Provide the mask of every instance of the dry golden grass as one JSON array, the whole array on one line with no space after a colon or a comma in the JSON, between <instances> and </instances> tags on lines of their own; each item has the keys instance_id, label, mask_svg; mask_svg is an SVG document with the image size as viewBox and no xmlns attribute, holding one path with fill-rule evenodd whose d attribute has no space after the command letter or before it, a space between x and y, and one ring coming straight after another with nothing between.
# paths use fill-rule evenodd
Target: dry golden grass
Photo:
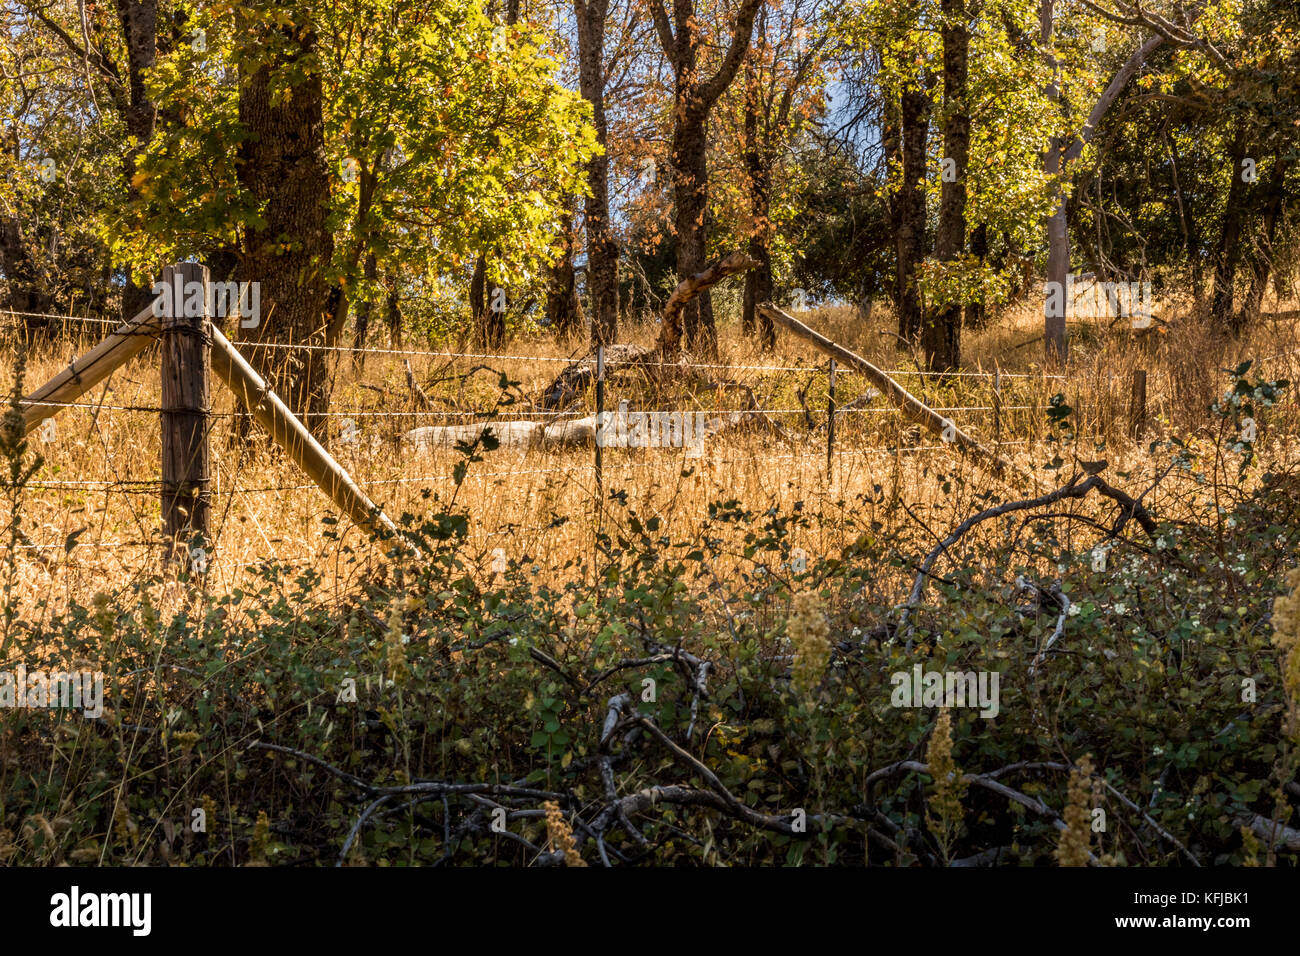
<instances>
[{"instance_id":1,"label":"dry golden grass","mask_svg":"<svg viewBox=\"0 0 1300 956\"><path fill-rule=\"evenodd\" d=\"M789 513L797 501L822 520L794 537L811 554L833 554L871 523L915 526L919 546L981 505L973 495L993 486L974 466L928 436L917 446L881 403L838 424L834 479L827 481L824 429L810 434L799 393L819 427L825 422L826 378L821 355L785 335L776 356L764 355L730 323L722 328L721 365L784 366L807 371L705 370L707 374L745 383L795 439L787 442L759 430L711 441L702 459L688 460L680 449L606 450L605 490L625 489L631 509L643 518L658 514L674 540L689 539L699 530L711 502L735 498L752 511ZM468 554L488 577L494 550L535 565L543 579L566 574L565 562L593 558L596 525L619 519L596 513L591 450L487 452L458 491L451 478L457 452L413 453L393 440L405 429L437 420L413 406L401 362L409 357L418 379L450 406L489 407L501 395L494 372L504 372L533 398L576 351L541 337L513 340L506 352L554 360L459 360L420 355L370 354L359 376L346 358L335 368L334 429L350 416L359 430L355 444L332 443L337 458L389 514L426 514L450 502L471 516ZM1064 382L1045 377L1037 312L1027 306L1007 313L963 342L965 367L1025 377L1002 379L1000 435L1006 455L1031 468L1057 453L1043 446L1046 401L1059 390L1076 410L1081 458L1109 457L1115 482L1142 490L1158 465L1128 434L1131 372L1148 370L1148 439L1173 434L1210 440L1208 406L1227 386L1224 370L1244 358L1267 357L1261 375L1297 378L1300 338L1292 324L1263 324L1246 341L1228 344L1191 318L1169 318L1167 327L1140 340L1125 328L1087 319L1073 324L1073 357ZM23 528L45 550L21 549L16 568L24 600L88 601L96 591L119 589L160 564L158 483L159 429L156 409L159 400L156 350L149 351L80 401L86 405L59 413L52 442L33 434L32 445L46 460L23 501ZM249 584L254 567L267 561L313 568L322 574L321 597L347 592L366 563L384 558L348 523L332 524L330 501L264 441L242 448L228 440L234 411L229 394L215 387L213 429L213 527L215 542L206 588L223 593ZM901 381L922 398L986 441L994 438L991 405L992 381L962 376L945 382L908 374ZM866 326L847 308L804 315L809 324L884 368L907 371L913 361L882 330L893 320L879 309ZM1290 459L1297 426L1291 397L1274 416L1261 451ZM31 356L27 391L94 342L92 337ZM1176 482L1163 486L1148 503L1160 508L1196 492ZM837 390L841 405L866 390L860 377L845 373ZM631 379L610 384L609 408L624 394L645 397ZM492 367L462 382L446 379L480 364ZM632 337L649 342L656 329L643 325ZM78 547L65 555L61 545L79 531ZM698 401L717 403L713 392Z\"/></svg>"}]
</instances>

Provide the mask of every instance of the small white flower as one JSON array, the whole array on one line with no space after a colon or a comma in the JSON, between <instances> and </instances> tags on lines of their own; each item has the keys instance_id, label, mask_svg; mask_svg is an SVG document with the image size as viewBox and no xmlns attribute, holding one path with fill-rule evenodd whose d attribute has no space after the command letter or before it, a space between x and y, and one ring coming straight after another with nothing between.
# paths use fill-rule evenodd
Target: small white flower
<instances>
[{"instance_id":1,"label":"small white flower","mask_svg":"<svg viewBox=\"0 0 1300 956\"><path fill-rule=\"evenodd\" d=\"M1079 604L1071 604L1068 611L1068 616L1076 616L1081 613Z\"/></svg>"},{"instance_id":2,"label":"small white flower","mask_svg":"<svg viewBox=\"0 0 1300 956\"><path fill-rule=\"evenodd\" d=\"M1226 523L1229 528L1235 528L1237 525L1237 521L1235 517L1229 516Z\"/></svg>"},{"instance_id":3,"label":"small white flower","mask_svg":"<svg viewBox=\"0 0 1300 956\"><path fill-rule=\"evenodd\" d=\"M1163 536L1159 536L1155 544L1158 551L1165 548L1167 543L1165 538Z\"/></svg>"},{"instance_id":4,"label":"small white flower","mask_svg":"<svg viewBox=\"0 0 1300 956\"><path fill-rule=\"evenodd\" d=\"M1125 603L1121 602L1122 603L1117 603L1114 607L1114 611L1119 615L1124 615L1127 611L1127 607Z\"/></svg>"}]
</instances>

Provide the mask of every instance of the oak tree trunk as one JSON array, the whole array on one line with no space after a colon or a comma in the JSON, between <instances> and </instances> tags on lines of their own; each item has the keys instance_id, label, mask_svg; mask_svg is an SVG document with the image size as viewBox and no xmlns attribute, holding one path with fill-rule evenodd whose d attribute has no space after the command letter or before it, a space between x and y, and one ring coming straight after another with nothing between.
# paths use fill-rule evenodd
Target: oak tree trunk
<instances>
[{"instance_id":1,"label":"oak tree trunk","mask_svg":"<svg viewBox=\"0 0 1300 956\"><path fill-rule=\"evenodd\" d=\"M773 282L771 261L770 178L759 122L759 95L756 71L747 63L745 77L744 156L751 220L751 230L746 253L759 264L745 275L742 321L742 328L747 337L759 331L763 349L770 352L775 346L775 327L769 314L756 312L758 305L773 298Z\"/></svg>"},{"instance_id":2,"label":"oak tree trunk","mask_svg":"<svg viewBox=\"0 0 1300 956\"><path fill-rule=\"evenodd\" d=\"M573 214L571 213L561 222L565 241L562 254L549 270L546 308L546 316L551 329L560 337L568 337L577 331L583 324L582 310L577 292L574 260L577 243L573 230Z\"/></svg>"},{"instance_id":3,"label":"oak tree trunk","mask_svg":"<svg viewBox=\"0 0 1300 956\"><path fill-rule=\"evenodd\" d=\"M1212 300L1212 319L1218 327L1232 334L1237 332L1234 310L1234 288L1240 252L1240 238L1247 211L1247 194L1250 184L1243 178L1243 161L1248 154L1245 123L1239 125L1231 151L1231 180L1216 255Z\"/></svg>"},{"instance_id":4,"label":"oak tree trunk","mask_svg":"<svg viewBox=\"0 0 1300 956\"><path fill-rule=\"evenodd\" d=\"M590 195L584 200L587 238L587 285L592 314L591 333L592 345L613 343L616 339L619 313L618 246L610 228L608 190L609 160L607 149L607 126L604 108L604 32L609 0L574 0L578 31L580 92L592 104L594 129L602 151L588 161L587 172Z\"/></svg>"},{"instance_id":5,"label":"oak tree trunk","mask_svg":"<svg viewBox=\"0 0 1300 956\"><path fill-rule=\"evenodd\" d=\"M935 249L935 258L943 263L953 263L963 256L965 248L967 186L966 179L970 132L970 118L966 103L969 43L970 39L963 0L942 0L943 24L941 31L944 70L942 127L944 146L943 167L947 167L949 173L941 176L941 199ZM961 301L948 300L930 309L922 331L921 344L928 366L933 371L950 371L960 366Z\"/></svg>"},{"instance_id":6,"label":"oak tree trunk","mask_svg":"<svg viewBox=\"0 0 1300 956\"><path fill-rule=\"evenodd\" d=\"M248 278L261 283L261 317L252 337L254 342L314 346L325 345L330 289L326 273L332 257L333 239L327 224L328 178L324 147L323 98L320 72L313 66L318 48L314 25L309 20L278 27L285 49L240 75L239 118L249 135L240 144L239 180L263 209L264 225L248 229L246 259ZM253 349L249 359L282 399L316 437L320 437L328 402L325 353L317 349ZM286 74L300 77L286 96L280 88Z\"/></svg>"},{"instance_id":7,"label":"oak tree trunk","mask_svg":"<svg viewBox=\"0 0 1300 956\"><path fill-rule=\"evenodd\" d=\"M1294 161L1288 156L1282 156L1275 152L1264 198L1259 233L1251 250L1251 267L1250 284L1243 308L1236 315L1233 331L1236 336L1242 334L1259 315L1269 276L1273 266L1273 244L1279 219L1283 213L1285 196L1284 181Z\"/></svg>"},{"instance_id":8,"label":"oak tree trunk","mask_svg":"<svg viewBox=\"0 0 1300 956\"><path fill-rule=\"evenodd\" d=\"M134 180L136 161L149 144L154 132L156 109L145 87L145 73L154 66L157 53L157 0L115 0L125 46L129 97L123 116L126 132L133 142L123 151L122 165L130 203L139 199L139 189ZM148 284L137 284L133 269L128 268L122 295L121 317L124 322L132 318L147 306L153 297Z\"/></svg>"},{"instance_id":9,"label":"oak tree trunk","mask_svg":"<svg viewBox=\"0 0 1300 956\"><path fill-rule=\"evenodd\" d=\"M898 335L910 343L916 341L920 333L922 320L917 273L924 254L926 226L925 196L924 192L930 104L928 95L922 89L905 89L901 95L900 124L902 177L898 191L893 200L893 212L896 256L895 301L898 318Z\"/></svg>"}]
</instances>

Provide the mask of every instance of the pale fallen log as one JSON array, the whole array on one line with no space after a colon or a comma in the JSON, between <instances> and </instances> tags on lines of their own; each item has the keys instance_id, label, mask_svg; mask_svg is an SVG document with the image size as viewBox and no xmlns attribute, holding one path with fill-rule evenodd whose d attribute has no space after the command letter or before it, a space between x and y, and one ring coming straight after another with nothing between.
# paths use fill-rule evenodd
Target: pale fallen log
<instances>
[{"instance_id":1,"label":"pale fallen log","mask_svg":"<svg viewBox=\"0 0 1300 956\"><path fill-rule=\"evenodd\" d=\"M874 386L911 421L925 428L987 469L997 477L1005 480L1013 476L1023 478L1036 488L1041 487L1037 478L1015 465L956 426L955 422L940 415L911 394L886 373L865 359L818 333L768 301L760 305L759 311L844 365L863 373Z\"/></svg>"},{"instance_id":2,"label":"pale fallen log","mask_svg":"<svg viewBox=\"0 0 1300 956\"><path fill-rule=\"evenodd\" d=\"M551 423L532 421L486 422L462 425L424 426L406 431L404 438L417 452L452 447L461 442L474 443L490 432L502 448L529 449L589 446L599 442L603 448L684 448L692 458L702 454L704 442L744 423L753 414L744 412L713 414L702 412L652 411L629 411L624 401L617 411L603 413L603 421L598 415Z\"/></svg>"},{"instance_id":3,"label":"pale fallen log","mask_svg":"<svg viewBox=\"0 0 1300 956\"><path fill-rule=\"evenodd\" d=\"M451 447L461 442L472 444L481 440L485 433L491 433L503 448L529 448L541 443L545 426L543 422L527 421L489 422L459 425L416 427L405 432L405 440L419 452L441 447Z\"/></svg>"}]
</instances>

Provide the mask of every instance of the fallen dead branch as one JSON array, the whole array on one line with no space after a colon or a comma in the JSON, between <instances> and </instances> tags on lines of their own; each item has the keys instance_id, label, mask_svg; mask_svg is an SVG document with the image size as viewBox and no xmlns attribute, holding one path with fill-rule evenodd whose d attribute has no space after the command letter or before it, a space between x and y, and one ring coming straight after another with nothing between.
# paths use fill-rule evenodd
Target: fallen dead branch
<instances>
[{"instance_id":1,"label":"fallen dead branch","mask_svg":"<svg viewBox=\"0 0 1300 956\"><path fill-rule=\"evenodd\" d=\"M417 382L409 359L403 359L403 366L409 391L415 401L421 408L431 411L436 407Z\"/></svg>"},{"instance_id":2,"label":"fallen dead branch","mask_svg":"<svg viewBox=\"0 0 1300 956\"><path fill-rule=\"evenodd\" d=\"M756 261L737 250L711 264L702 272L681 281L676 288L665 305L663 323L655 350L666 359L673 359L679 351L682 333L682 314L686 305L702 293L725 278L746 271L759 265Z\"/></svg>"},{"instance_id":3,"label":"fallen dead branch","mask_svg":"<svg viewBox=\"0 0 1300 956\"><path fill-rule=\"evenodd\" d=\"M755 267L758 263L739 252L734 252L714 262L702 272L680 282L665 305L661 331L655 346L651 347L626 344L605 345L605 371L607 375L632 366L654 367L660 372L678 365L682 328L681 315L686 305L700 294L728 277ZM549 410L565 407L584 392L596 378L596 355L594 350L564 369L543 392L537 403L540 409Z\"/></svg>"},{"instance_id":4,"label":"fallen dead branch","mask_svg":"<svg viewBox=\"0 0 1300 956\"><path fill-rule=\"evenodd\" d=\"M1001 773L996 771L989 774L962 774L962 780L969 786L977 786L997 794L1017 804L1046 819L1058 830L1066 830L1067 826L1059 814L1040 799L1025 794L999 782L996 778ZM862 786L870 801L870 788L880 780L901 773L913 772L930 775L929 765L923 762L908 760L889 765L871 773ZM1094 865L1100 863L1095 856L1089 852L1089 860Z\"/></svg>"},{"instance_id":5,"label":"fallen dead branch","mask_svg":"<svg viewBox=\"0 0 1300 956\"><path fill-rule=\"evenodd\" d=\"M1157 525L1141 502L1121 490L1113 487L1098 475L1092 475L1080 482L1077 475L1066 486L1032 499L1006 502L981 511L962 522L927 554L914 581L908 600L902 607L900 629L907 625L911 613L919 603L926 582L937 559L973 528L984 521L1010 513L1046 506L1065 499L1081 499L1093 490L1121 504L1121 512L1111 530L1112 536L1117 535L1131 518L1137 521L1151 538L1157 535Z\"/></svg>"}]
</instances>

